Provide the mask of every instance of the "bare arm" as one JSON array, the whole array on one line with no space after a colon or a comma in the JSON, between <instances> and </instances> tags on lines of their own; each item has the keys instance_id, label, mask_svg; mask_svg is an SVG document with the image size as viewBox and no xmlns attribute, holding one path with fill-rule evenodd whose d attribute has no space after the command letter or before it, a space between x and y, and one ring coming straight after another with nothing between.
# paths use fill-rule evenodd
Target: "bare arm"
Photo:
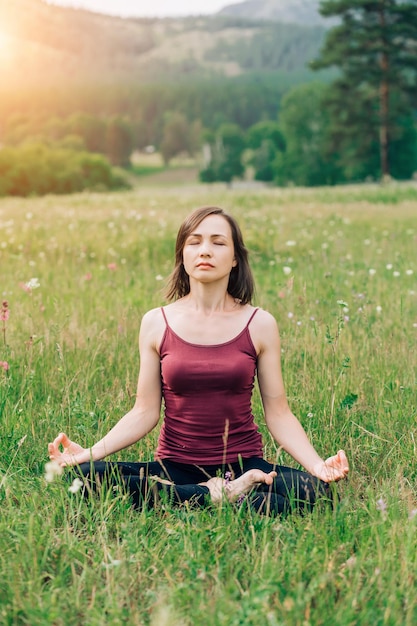
<instances>
[{"instance_id":1,"label":"bare arm","mask_svg":"<svg viewBox=\"0 0 417 626\"><path fill-rule=\"evenodd\" d=\"M348 474L348 463L344 452L340 451L334 456L324 461L318 454L310 442L304 429L297 418L293 414L288 405L283 382L281 368L281 347L278 329L274 318L264 311L260 311L255 318L256 322L253 326L253 338L259 350L258 359L258 379L265 415L266 424L271 434L278 444L310 473L327 482L339 480Z\"/></svg>"},{"instance_id":2,"label":"bare arm","mask_svg":"<svg viewBox=\"0 0 417 626\"><path fill-rule=\"evenodd\" d=\"M132 409L122 417L119 421L101 440L94 444L92 448L83 448L69 439L65 433L60 433L54 441L47 446L50 458L64 465L72 465L90 461L96 461L125 448L139 441L157 425L160 415L161 399L160 361L157 347L158 339L158 325L155 311L150 311L143 318L139 335L140 369L137 387L136 401Z\"/></svg>"}]
</instances>

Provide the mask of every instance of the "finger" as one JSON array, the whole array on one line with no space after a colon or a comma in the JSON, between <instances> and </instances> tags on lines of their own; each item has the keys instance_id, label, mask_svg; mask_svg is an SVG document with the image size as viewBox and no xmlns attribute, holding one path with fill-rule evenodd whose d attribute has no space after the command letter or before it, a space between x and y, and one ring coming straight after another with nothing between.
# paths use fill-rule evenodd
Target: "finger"
<instances>
[{"instance_id":1,"label":"finger","mask_svg":"<svg viewBox=\"0 0 417 626\"><path fill-rule=\"evenodd\" d=\"M344 451L345 450L339 450L337 454L338 459L341 467L346 473L349 471L349 463L346 455Z\"/></svg>"},{"instance_id":2,"label":"finger","mask_svg":"<svg viewBox=\"0 0 417 626\"><path fill-rule=\"evenodd\" d=\"M61 440L61 444L62 444L64 448L68 448L71 444L72 443L68 436L64 433L60 433Z\"/></svg>"}]
</instances>

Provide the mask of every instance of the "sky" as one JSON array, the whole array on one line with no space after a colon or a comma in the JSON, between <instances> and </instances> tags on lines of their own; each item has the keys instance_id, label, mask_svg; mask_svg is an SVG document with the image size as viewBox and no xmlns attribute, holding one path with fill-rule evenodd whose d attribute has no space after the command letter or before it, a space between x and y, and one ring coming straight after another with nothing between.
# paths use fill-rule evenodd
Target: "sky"
<instances>
[{"instance_id":1,"label":"sky","mask_svg":"<svg viewBox=\"0 0 417 626\"><path fill-rule=\"evenodd\" d=\"M78 7L101 13L124 16L162 17L206 14L215 13L226 5L235 4L242 0L48 0L50 4Z\"/></svg>"}]
</instances>

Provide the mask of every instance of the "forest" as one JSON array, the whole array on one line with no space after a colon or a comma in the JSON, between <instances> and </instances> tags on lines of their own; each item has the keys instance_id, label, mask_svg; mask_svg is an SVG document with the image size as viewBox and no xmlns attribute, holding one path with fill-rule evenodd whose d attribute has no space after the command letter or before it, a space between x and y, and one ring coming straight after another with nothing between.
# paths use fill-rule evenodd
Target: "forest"
<instances>
[{"instance_id":1,"label":"forest","mask_svg":"<svg viewBox=\"0 0 417 626\"><path fill-rule=\"evenodd\" d=\"M47 4L41 0L20 0L2 9L0 40L0 155L1 195L65 193L86 188L109 189L130 186L122 170L131 171L132 155L150 148L160 153L166 168L177 155L187 155L198 163L201 181L212 182L251 177L268 184L313 186L386 179L411 179L417 171L416 68L413 61L417 40L417 2L353 3L348 0L328 0L320 5L322 15L338 22L334 26L289 24L230 15L173 19L121 19ZM53 161L60 164L59 173L50 174Z\"/></svg>"}]
</instances>

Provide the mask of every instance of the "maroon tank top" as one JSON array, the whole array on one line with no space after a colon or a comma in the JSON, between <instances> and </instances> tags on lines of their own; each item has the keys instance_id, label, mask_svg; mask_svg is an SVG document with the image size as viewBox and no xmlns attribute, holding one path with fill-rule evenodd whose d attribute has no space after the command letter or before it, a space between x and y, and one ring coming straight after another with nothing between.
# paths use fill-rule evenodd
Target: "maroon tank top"
<instances>
[{"instance_id":1,"label":"maroon tank top","mask_svg":"<svg viewBox=\"0 0 417 626\"><path fill-rule=\"evenodd\" d=\"M188 342L180 338L170 327L163 309L161 310L167 326L160 346L162 389L165 408L165 418L160 431L156 454L157 459L168 459L178 462L205 465L211 465L237 462L239 458L262 457L262 439L252 413L251 401L257 364L257 355L249 333L249 325L258 309L254 311L246 326L233 340L217 345L201 345Z\"/></svg>"}]
</instances>

